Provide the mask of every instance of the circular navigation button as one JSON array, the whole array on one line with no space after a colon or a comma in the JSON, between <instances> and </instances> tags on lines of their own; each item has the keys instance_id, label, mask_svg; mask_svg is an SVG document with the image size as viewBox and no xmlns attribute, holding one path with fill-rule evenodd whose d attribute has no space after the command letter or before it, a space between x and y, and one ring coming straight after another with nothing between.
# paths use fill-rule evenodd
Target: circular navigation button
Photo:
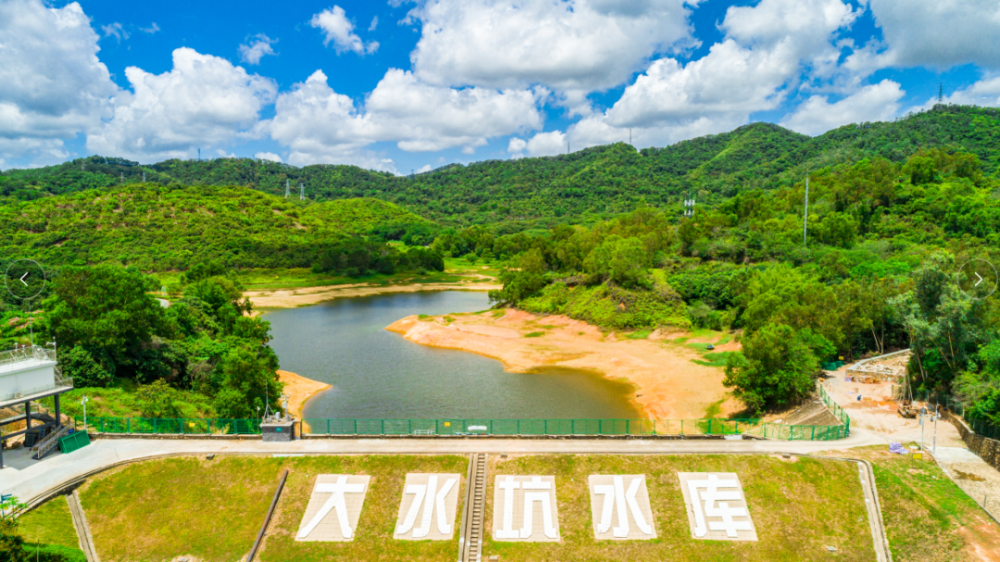
<instances>
[{"instance_id":1,"label":"circular navigation button","mask_svg":"<svg viewBox=\"0 0 1000 562\"><path fill-rule=\"evenodd\" d=\"M972 299L984 299L993 294L996 290L1000 281L996 267L988 261L981 259L974 259L968 261L960 268L957 281L961 291Z\"/></svg>"},{"instance_id":2,"label":"circular navigation button","mask_svg":"<svg viewBox=\"0 0 1000 562\"><path fill-rule=\"evenodd\" d=\"M10 263L4 272L4 283L8 292L16 298L23 300L29 300L39 295L45 287L46 281L44 269L34 260L22 259Z\"/></svg>"}]
</instances>

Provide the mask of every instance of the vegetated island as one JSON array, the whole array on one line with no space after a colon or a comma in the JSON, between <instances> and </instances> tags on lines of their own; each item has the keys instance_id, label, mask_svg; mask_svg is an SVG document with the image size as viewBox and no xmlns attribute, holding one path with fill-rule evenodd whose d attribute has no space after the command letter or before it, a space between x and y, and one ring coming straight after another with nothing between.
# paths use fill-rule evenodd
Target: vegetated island
<instances>
[{"instance_id":1,"label":"vegetated island","mask_svg":"<svg viewBox=\"0 0 1000 562\"><path fill-rule=\"evenodd\" d=\"M708 343L720 342L719 351L736 351L740 346L725 335L711 334L701 343L701 338L688 338L686 333L640 332L647 339L629 339L628 334L605 333L593 325L561 315L539 316L516 309L503 309L481 313L452 314L441 316L408 316L385 328L419 344L467 351L500 360L508 371L528 372L541 367L561 367L596 371L611 379L628 381L637 389L632 399L646 417L653 419L695 419L714 414L731 415L743 409L742 403L727 397L723 382L722 368L697 363L703 356L696 350Z\"/></svg>"}]
</instances>

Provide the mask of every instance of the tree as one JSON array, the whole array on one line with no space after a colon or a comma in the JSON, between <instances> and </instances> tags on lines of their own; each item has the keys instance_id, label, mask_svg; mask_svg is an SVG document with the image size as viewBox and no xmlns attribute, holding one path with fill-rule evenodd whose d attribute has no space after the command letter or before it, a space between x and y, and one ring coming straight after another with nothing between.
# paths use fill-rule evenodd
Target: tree
<instances>
[{"instance_id":1,"label":"tree","mask_svg":"<svg viewBox=\"0 0 1000 562\"><path fill-rule=\"evenodd\" d=\"M136 398L143 416L153 418L174 418L179 417L179 411L175 404L177 397L177 392L162 379L158 379L149 384L140 386L136 392Z\"/></svg>"},{"instance_id":2,"label":"tree","mask_svg":"<svg viewBox=\"0 0 1000 562\"><path fill-rule=\"evenodd\" d=\"M251 418L263 413L267 405L273 409L277 407L283 385L278 379L274 367L267 358L248 346L240 346L227 353L218 368L221 374L221 387L215 396L215 406L220 416L230 418Z\"/></svg>"},{"instance_id":3,"label":"tree","mask_svg":"<svg viewBox=\"0 0 1000 562\"><path fill-rule=\"evenodd\" d=\"M647 272L648 260L643 241L635 237L623 238L617 235L610 235L600 245L593 249L584 262L584 268L586 272L598 278L601 282L609 280L627 288L648 285Z\"/></svg>"},{"instance_id":4,"label":"tree","mask_svg":"<svg viewBox=\"0 0 1000 562\"><path fill-rule=\"evenodd\" d=\"M93 358L91 354L82 346L77 346L60 351L58 358L61 370L64 375L73 378L75 388L100 387L107 387L113 380L111 374Z\"/></svg>"},{"instance_id":5,"label":"tree","mask_svg":"<svg viewBox=\"0 0 1000 562\"><path fill-rule=\"evenodd\" d=\"M813 379L819 368L818 361L809 346L808 338L787 325L769 323L744 342L744 351L731 354L727 359L723 384L733 390L733 395L744 402L751 411L758 415L767 410L790 407L808 395L814 386Z\"/></svg>"},{"instance_id":6,"label":"tree","mask_svg":"<svg viewBox=\"0 0 1000 562\"><path fill-rule=\"evenodd\" d=\"M121 377L133 377L134 373L124 370L119 373L119 365L126 363L129 357L141 352L142 347L150 343L153 336L165 332L164 311L156 299L146 292L155 289L156 282L136 269L110 265L91 267L70 267L63 270L54 280L52 286L53 295L43 305L50 311L46 317L46 329L62 347L83 346L108 372Z\"/></svg>"},{"instance_id":7,"label":"tree","mask_svg":"<svg viewBox=\"0 0 1000 562\"><path fill-rule=\"evenodd\" d=\"M520 254L505 265L498 276L503 286L502 290L489 292L490 301L503 305L515 304L528 297L536 294L548 284L545 277L546 265L542 252L536 248Z\"/></svg>"},{"instance_id":8,"label":"tree","mask_svg":"<svg viewBox=\"0 0 1000 562\"><path fill-rule=\"evenodd\" d=\"M962 372L955 382L955 387L958 396L966 405L966 411L975 416L987 419L1000 426L1000 336L995 336L991 343L980 348L968 370Z\"/></svg>"}]
</instances>

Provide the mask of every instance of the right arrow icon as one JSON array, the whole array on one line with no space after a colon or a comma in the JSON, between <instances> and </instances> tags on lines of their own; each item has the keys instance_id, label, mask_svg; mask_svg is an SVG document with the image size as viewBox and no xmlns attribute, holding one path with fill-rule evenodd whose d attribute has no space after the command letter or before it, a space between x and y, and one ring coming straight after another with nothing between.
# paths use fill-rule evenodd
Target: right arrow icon
<instances>
[{"instance_id":1,"label":"right arrow icon","mask_svg":"<svg viewBox=\"0 0 1000 562\"><path fill-rule=\"evenodd\" d=\"M977 287L982 283L984 279L977 273L979 272L974 272L974 273L979 280L974 286Z\"/></svg>"}]
</instances>

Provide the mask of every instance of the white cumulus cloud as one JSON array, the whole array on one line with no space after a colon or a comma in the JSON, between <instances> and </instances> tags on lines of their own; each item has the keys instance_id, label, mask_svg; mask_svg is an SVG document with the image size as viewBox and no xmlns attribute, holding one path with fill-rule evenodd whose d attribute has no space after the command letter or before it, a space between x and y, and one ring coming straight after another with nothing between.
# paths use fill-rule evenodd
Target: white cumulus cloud
<instances>
[{"instance_id":1,"label":"white cumulus cloud","mask_svg":"<svg viewBox=\"0 0 1000 562\"><path fill-rule=\"evenodd\" d=\"M813 96L801 103L793 113L782 120L780 125L798 132L814 136L847 124L874 121L890 120L899 114L899 102L905 93L901 88L899 83L886 79L877 84L866 86L853 94L831 104L826 96Z\"/></svg>"},{"instance_id":2,"label":"white cumulus cloud","mask_svg":"<svg viewBox=\"0 0 1000 562\"><path fill-rule=\"evenodd\" d=\"M887 48L881 61L882 65L903 67L920 66L943 68L969 63L1000 69L1000 4L994 0L870 0L870 7L877 23L881 27Z\"/></svg>"},{"instance_id":3,"label":"white cumulus cloud","mask_svg":"<svg viewBox=\"0 0 1000 562\"><path fill-rule=\"evenodd\" d=\"M516 2L505 0L429 0L413 10L409 18L421 20L422 36L411 56L414 70L421 80L438 85L462 86L471 85L501 88L525 87L534 84L543 84L556 89L591 91L609 88L622 83L653 54L693 45L685 0L523 0Z\"/></svg>"},{"instance_id":4,"label":"white cumulus cloud","mask_svg":"<svg viewBox=\"0 0 1000 562\"><path fill-rule=\"evenodd\" d=\"M48 8L39 0L5 0L0 3L0 156L9 161L37 158L37 163L52 163L68 157L63 147L63 140L100 126L102 117L110 114L110 99L117 90L106 67L97 57L99 37L78 3L74 2L59 8Z\"/></svg>"},{"instance_id":5,"label":"white cumulus cloud","mask_svg":"<svg viewBox=\"0 0 1000 562\"><path fill-rule=\"evenodd\" d=\"M370 42L366 44L354 31L355 27L353 23L347 19L345 10L339 6L335 6L314 15L310 22L311 26L322 30L325 35L324 44L328 45L332 42L338 54L349 50L361 55L375 52L378 48L378 42Z\"/></svg>"},{"instance_id":6,"label":"white cumulus cloud","mask_svg":"<svg viewBox=\"0 0 1000 562\"><path fill-rule=\"evenodd\" d=\"M457 89L437 87L421 83L412 73L391 68L360 108L350 97L337 93L328 85L326 74L317 70L305 82L278 96L274 117L266 126L273 139L290 148L289 163L337 162L354 163L359 157L368 162L367 145L381 141L395 142L402 150L414 152L435 151L453 147L473 147L485 145L489 138L540 128L543 119L537 107L537 94L529 90L497 90L478 88Z\"/></svg>"},{"instance_id":7,"label":"white cumulus cloud","mask_svg":"<svg viewBox=\"0 0 1000 562\"><path fill-rule=\"evenodd\" d=\"M282 158L278 155L274 153L270 152L258 152L254 154L254 158L260 160L265 160L279 163L283 162Z\"/></svg>"},{"instance_id":8,"label":"white cumulus cloud","mask_svg":"<svg viewBox=\"0 0 1000 562\"><path fill-rule=\"evenodd\" d=\"M275 54L271 45L276 41L271 39L266 34L257 34L251 38L245 43L240 45L238 49L239 51L241 60L252 65L257 65L265 55L271 55Z\"/></svg>"},{"instance_id":9,"label":"white cumulus cloud","mask_svg":"<svg viewBox=\"0 0 1000 562\"><path fill-rule=\"evenodd\" d=\"M248 134L257 122L262 108L274 100L278 88L272 80L251 74L222 58L200 54L189 48L178 48L173 53L173 70L155 76L136 67L129 67L124 71L133 91L124 91L115 99L114 116L100 130L87 136L87 149L98 153L119 155L145 161L188 156L196 149L224 143Z\"/></svg>"}]
</instances>

